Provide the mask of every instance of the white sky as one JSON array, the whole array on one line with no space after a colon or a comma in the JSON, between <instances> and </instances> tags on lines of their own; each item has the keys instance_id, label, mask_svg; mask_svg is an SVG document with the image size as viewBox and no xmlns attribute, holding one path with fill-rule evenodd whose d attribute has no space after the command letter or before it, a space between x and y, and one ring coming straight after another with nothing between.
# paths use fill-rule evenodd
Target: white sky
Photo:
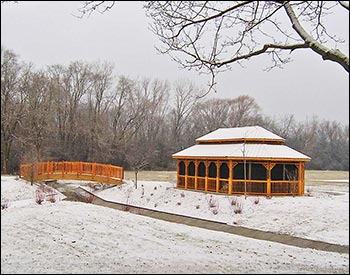
<instances>
[{"instance_id":1,"label":"white sky","mask_svg":"<svg viewBox=\"0 0 350 275\"><path fill-rule=\"evenodd\" d=\"M345 274L349 273L349 254L334 253L302 248L215 231L174 223L167 222L100 206L78 202L58 201L54 203L45 200L41 206L34 201L36 186L22 180L16 180L14 176L5 176L1 175L1 198L9 201L8 208L1 211L1 274L23 273L28 274L136 274L195 274L258 274L298 274L312 273L327 274L334 273ZM268 200L261 196L258 204L254 203L254 197L238 197L238 202L243 203L243 213L233 215L227 196L213 194L219 214L214 215L207 205L211 194L173 189L174 183L151 181L139 181L138 189L128 192L133 183L129 181L119 187L113 187L97 193L101 197L109 200L125 202L127 193L131 194L128 202L146 207L160 210L226 222L267 231L280 232L315 240L347 245L349 244L349 184L336 185L312 185L312 196L294 197L274 197ZM70 181L75 185L85 183L77 181Z\"/></svg>"},{"instance_id":2,"label":"white sky","mask_svg":"<svg viewBox=\"0 0 350 275\"><path fill-rule=\"evenodd\" d=\"M188 78L192 80L199 86L204 86L207 82L207 78L196 73L179 69L177 64L167 56L157 54L154 46L159 45L159 41L148 29L149 18L147 18L140 2L117 2L115 6L110 12L103 14L95 13L91 16L81 19L75 18L73 14L79 15L78 8L82 6L80 1L28 1L24 2L1 4L1 45L19 54L21 60L32 63L38 68L54 64L68 64L73 61L81 60L86 62L103 61L109 61L115 64L116 75L123 75L133 78L149 77L173 81L183 78ZM247 68L236 66L230 71L218 76L217 93L209 96L224 98L235 97L245 94L254 97L264 114L278 118L293 113L299 122L316 116L321 119L335 120L345 124L349 124L349 76L340 65L330 62L322 61L321 57L306 50L292 53L294 62L285 66L283 70L277 69L268 73L262 70L269 64L264 62L264 58L259 57L246 64ZM336 16L332 23L335 30L348 42L340 47L348 55L349 20L348 15Z\"/></svg>"}]
</instances>

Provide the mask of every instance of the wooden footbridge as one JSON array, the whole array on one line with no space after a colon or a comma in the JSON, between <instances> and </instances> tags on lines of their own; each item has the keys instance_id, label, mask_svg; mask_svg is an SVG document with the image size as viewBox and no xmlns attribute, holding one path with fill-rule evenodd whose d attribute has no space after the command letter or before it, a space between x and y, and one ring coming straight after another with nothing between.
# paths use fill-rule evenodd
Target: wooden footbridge
<instances>
[{"instance_id":1,"label":"wooden footbridge","mask_svg":"<svg viewBox=\"0 0 350 275\"><path fill-rule=\"evenodd\" d=\"M87 180L110 184L121 184L124 177L124 171L123 167L106 164L93 163L87 162L69 162L65 161L59 162L53 162L40 162L21 164L20 167L20 177L31 182L37 181L54 179L71 180Z\"/></svg>"}]
</instances>

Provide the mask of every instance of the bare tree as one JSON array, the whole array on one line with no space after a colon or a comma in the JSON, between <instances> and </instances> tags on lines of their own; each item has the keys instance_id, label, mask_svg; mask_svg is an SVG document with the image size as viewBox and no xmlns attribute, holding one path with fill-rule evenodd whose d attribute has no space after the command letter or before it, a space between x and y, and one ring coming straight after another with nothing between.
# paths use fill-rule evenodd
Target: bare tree
<instances>
[{"instance_id":1,"label":"bare tree","mask_svg":"<svg viewBox=\"0 0 350 275\"><path fill-rule=\"evenodd\" d=\"M18 60L18 56L13 52L2 47L1 48L1 167L1 172L7 174L8 172L8 165L10 160L10 156L15 138L24 115L25 97L23 92L26 81L25 80L30 70L30 66L24 67L24 65L20 64Z\"/></svg>"},{"instance_id":2,"label":"bare tree","mask_svg":"<svg viewBox=\"0 0 350 275\"><path fill-rule=\"evenodd\" d=\"M174 85L174 108L170 111L171 129L172 134L176 146L178 144L182 135L188 118L192 114L193 106L196 105L200 97L201 90L194 85L191 81L187 80L177 80Z\"/></svg>"},{"instance_id":3,"label":"bare tree","mask_svg":"<svg viewBox=\"0 0 350 275\"><path fill-rule=\"evenodd\" d=\"M267 55L271 57L272 63L268 68L279 67L291 61L290 53L304 49L309 49L320 56L324 60L335 62L349 72L349 57L338 49L337 45L345 41L329 31L326 22L330 15L343 13L348 14L349 8L348 2L342 1L194 1L150 1L145 4L147 14L153 21L152 30L160 40L162 47L157 47L160 53L167 54L184 68L197 70L212 74L211 88L215 83L215 77L219 71L230 69L230 65L237 63L242 65L244 61L260 55Z\"/></svg>"},{"instance_id":4,"label":"bare tree","mask_svg":"<svg viewBox=\"0 0 350 275\"><path fill-rule=\"evenodd\" d=\"M144 107L145 100L148 96L148 94L144 92L137 81L129 79L123 76L122 75L119 79L116 90L116 94L115 103L111 108L112 116L113 144L121 149L125 147L126 143L133 138L133 137L139 130L146 117L147 112L145 106Z\"/></svg>"},{"instance_id":5,"label":"bare tree","mask_svg":"<svg viewBox=\"0 0 350 275\"><path fill-rule=\"evenodd\" d=\"M197 136L207 133L221 127L235 127L260 124L262 121L262 117L260 113L260 108L253 98L245 95L236 98L228 99L220 99L214 98L203 101L195 105L193 115L190 117L193 131L195 132Z\"/></svg>"},{"instance_id":6,"label":"bare tree","mask_svg":"<svg viewBox=\"0 0 350 275\"><path fill-rule=\"evenodd\" d=\"M64 94L68 102L66 102L67 106L66 112L67 111L66 129L64 145L63 149L73 158L79 158L79 150L78 145L82 143L82 139L78 139L82 137L81 133L82 133L81 129L87 127L81 123L81 113L79 110L84 97L87 97L88 93L92 87L93 84L92 77L91 65L83 62L72 62L65 71L62 79L63 89Z\"/></svg>"},{"instance_id":7,"label":"bare tree","mask_svg":"<svg viewBox=\"0 0 350 275\"><path fill-rule=\"evenodd\" d=\"M107 148L108 146L108 136L105 130L107 125L108 112L114 98L112 94L113 77L112 76L113 66L109 63L98 64L97 63L92 65L92 72L91 76L92 86L87 95L87 117L86 119L88 122L85 129L87 138L87 160L92 161L106 162L109 157Z\"/></svg>"},{"instance_id":8,"label":"bare tree","mask_svg":"<svg viewBox=\"0 0 350 275\"><path fill-rule=\"evenodd\" d=\"M49 81L44 71L40 71L31 73L26 86L26 90L24 92L26 100L25 113L21 129L23 131L21 140L25 146L31 147L32 145L35 150L35 161L42 161L42 151L44 142L49 135L48 134L53 126L51 122L51 114L52 96L51 91L49 88Z\"/></svg>"}]
</instances>

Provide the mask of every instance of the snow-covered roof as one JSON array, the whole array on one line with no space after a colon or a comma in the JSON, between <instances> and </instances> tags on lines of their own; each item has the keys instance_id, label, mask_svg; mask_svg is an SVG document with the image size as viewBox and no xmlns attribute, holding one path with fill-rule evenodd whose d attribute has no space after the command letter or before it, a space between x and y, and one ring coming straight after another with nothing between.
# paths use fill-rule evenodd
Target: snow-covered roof
<instances>
[{"instance_id":1,"label":"snow-covered roof","mask_svg":"<svg viewBox=\"0 0 350 275\"><path fill-rule=\"evenodd\" d=\"M230 142L231 141L272 141L280 143L284 143L285 139L259 126L250 126L246 127L226 128L220 128L199 138L196 139L196 142L201 143Z\"/></svg>"},{"instance_id":2,"label":"snow-covered roof","mask_svg":"<svg viewBox=\"0 0 350 275\"><path fill-rule=\"evenodd\" d=\"M308 161L311 158L285 145L279 144L267 144L259 143L255 144L251 143L234 143L232 144L197 144L193 146L171 155L175 158L197 157L220 158L237 158L239 159L245 157L245 158L278 159L295 159Z\"/></svg>"}]
</instances>

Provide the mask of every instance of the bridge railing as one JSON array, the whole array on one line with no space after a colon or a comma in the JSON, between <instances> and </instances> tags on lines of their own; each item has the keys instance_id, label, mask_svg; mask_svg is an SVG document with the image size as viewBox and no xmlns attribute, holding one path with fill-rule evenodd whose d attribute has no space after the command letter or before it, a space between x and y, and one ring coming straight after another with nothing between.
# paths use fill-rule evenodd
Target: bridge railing
<instances>
[{"instance_id":1,"label":"bridge railing","mask_svg":"<svg viewBox=\"0 0 350 275\"><path fill-rule=\"evenodd\" d=\"M103 164L86 162L70 162L64 161L62 162L44 162L26 163L20 165L20 177L26 180L31 181L35 181L51 179L83 180L88 180L106 183L111 184L121 184L123 180L124 176L124 171L123 167L116 166L107 164Z\"/></svg>"}]
</instances>

